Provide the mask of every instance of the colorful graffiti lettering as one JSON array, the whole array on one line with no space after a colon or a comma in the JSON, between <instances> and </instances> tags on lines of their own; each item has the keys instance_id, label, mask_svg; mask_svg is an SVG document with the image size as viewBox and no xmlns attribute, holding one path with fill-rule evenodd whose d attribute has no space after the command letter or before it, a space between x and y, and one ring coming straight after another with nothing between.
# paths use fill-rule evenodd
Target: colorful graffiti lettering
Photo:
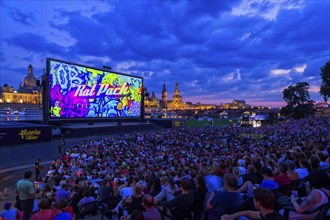
<instances>
[{"instance_id":1,"label":"colorful graffiti lettering","mask_svg":"<svg viewBox=\"0 0 330 220\"><path fill-rule=\"evenodd\" d=\"M140 117L141 113L142 87L142 79L134 77L113 73L106 72L99 70L60 62L51 60L50 65L50 108L51 118L82 118L86 117L90 118L95 117L109 118L128 117Z\"/></svg>"}]
</instances>

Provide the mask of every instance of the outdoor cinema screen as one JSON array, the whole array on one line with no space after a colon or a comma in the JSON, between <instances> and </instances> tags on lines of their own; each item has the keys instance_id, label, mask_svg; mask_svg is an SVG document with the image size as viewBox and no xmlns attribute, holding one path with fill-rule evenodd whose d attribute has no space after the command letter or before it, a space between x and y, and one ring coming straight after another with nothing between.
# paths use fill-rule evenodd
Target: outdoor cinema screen
<instances>
[{"instance_id":1,"label":"outdoor cinema screen","mask_svg":"<svg viewBox=\"0 0 330 220\"><path fill-rule=\"evenodd\" d=\"M95 118L110 118L114 119L125 118L141 118L141 107L143 79L141 78L93 68L52 59L49 58L47 64L49 76L49 107L50 111L49 116L50 120L54 119Z\"/></svg>"}]
</instances>

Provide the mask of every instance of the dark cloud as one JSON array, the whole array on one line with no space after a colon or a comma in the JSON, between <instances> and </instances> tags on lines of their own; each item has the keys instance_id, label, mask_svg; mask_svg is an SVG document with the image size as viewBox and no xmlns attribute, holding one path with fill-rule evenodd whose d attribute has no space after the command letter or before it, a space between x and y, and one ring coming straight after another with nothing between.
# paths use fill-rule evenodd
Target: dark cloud
<instances>
[{"instance_id":1,"label":"dark cloud","mask_svg":"<svg viewBox=\"0 0 330 220\"><path fill-rule=\"evenodd\" d=\"M43 37L39 35L32 33L22 33L15 36L10 39L6 39L6 42L11 45L25 49L31 52L40 53L62 54L66 52L66 48L54 43L49 42Z\"/></svg>"},{"instance_id":2,"label":"dark cloud","mask_svg":"<svg viewBox=\"0 0 330 220\"><path fill-rule=\"evenodd\" d=\"M33 14L31 13L25 13L20 10L16 8L12 8L10 12L10 15L15 21L24 25L31 25L35 22L35 18Z\"/></svg>"},{"instance_id":3,"label":"dark cloud","mask_svg":"<svg viewBox=\"0 0 330 220\"><path fill-rule=\"evenodd\" d=\"M208 1L206 5L204 1L101 1L108 4L110 10L101 10L95 5L83 11L81 6L76 9L60 6L52 11L53 18L48 21L51 31L65 33L59 42L54 41L53 32L25 32L17 31L8 36L0 38L9 46L26 50L30 53L21 60L32 60L31 56L40 59L47 56L51 56L65 60L97 67L105 65L122 67L119 71L145 77L144 84L160 98L163 82L166 81L167 89L171 96L174 91L175 82L178 81L185 101L199 98L205 102L209 100L242 98L255 101L274 102L282 101L282 89L297 82L310 80L313 85L319 83L319 69L330 57L330 14L328 1L303 1L304 8L279 10L275 19L266 19L259 15L267 10L270 14L275 11L269 9L270 4L263 4L260 11L238 16L232 13L232 8L239 5L242 1ZM12 19L26 25L31 25L39 21L39 15L14 7L10 10ZM1 57L8 57L8 49L1 49ZM274 71L280 72L289 71L275 76ZM0 63L8 63L8 58ZM124 62L130 63L125 67Z\"/></svg>"}]
</instances>

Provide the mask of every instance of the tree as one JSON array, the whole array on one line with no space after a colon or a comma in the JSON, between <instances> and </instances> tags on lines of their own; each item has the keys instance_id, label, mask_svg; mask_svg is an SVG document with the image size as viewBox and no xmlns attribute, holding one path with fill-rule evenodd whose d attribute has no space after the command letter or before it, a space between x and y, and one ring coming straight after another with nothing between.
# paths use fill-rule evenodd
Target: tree
<instances>
[{"instance_id":1,"label":"tree","mask_svg":"<svg viewBox=\"0 0 330 220\"><path fill-rule=\"evenodd\" d=\"M320 89L320 93L323 97L325 102L327 103L327 101L330 96L330 61L329 61L321 68L320 73L322 81L322 83Z\"/></svg>"},{"instance_id":2,"label":"tree","mask_svg":"<svg viewBox=\"0 0 330 220\"><path fill-rule=\"evenodd\" d=\"M281 112L283 115L295 118L302 118L307 117L314 114L315 110L314 101L310 99L309 90L308 92L309 86L310 85L306 82L299 82L294 86L290 86L287 88L283 90L283 98L287 104L284 108L281 109Z\"/></svg>"}]
</instances>

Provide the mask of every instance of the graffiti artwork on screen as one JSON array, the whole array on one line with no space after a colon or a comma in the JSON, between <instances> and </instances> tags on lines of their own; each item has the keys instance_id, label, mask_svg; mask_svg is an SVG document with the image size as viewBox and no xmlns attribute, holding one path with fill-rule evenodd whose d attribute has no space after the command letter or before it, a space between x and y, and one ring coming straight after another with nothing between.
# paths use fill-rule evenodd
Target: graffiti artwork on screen
<instances>
[{"instance_id":1,"label":"graffiti artwork on screen","mask_svg":"<svg viewBox=\"0 0 330 220\"><path fill-rule=\"evenodd\" d=\"M50 118L108 118L131 117L140 117L141 113L142 83L142 78L138 78L130 76L95 69L51 60L49 65L50 83Z\"/></svg>"}]
</instances>

